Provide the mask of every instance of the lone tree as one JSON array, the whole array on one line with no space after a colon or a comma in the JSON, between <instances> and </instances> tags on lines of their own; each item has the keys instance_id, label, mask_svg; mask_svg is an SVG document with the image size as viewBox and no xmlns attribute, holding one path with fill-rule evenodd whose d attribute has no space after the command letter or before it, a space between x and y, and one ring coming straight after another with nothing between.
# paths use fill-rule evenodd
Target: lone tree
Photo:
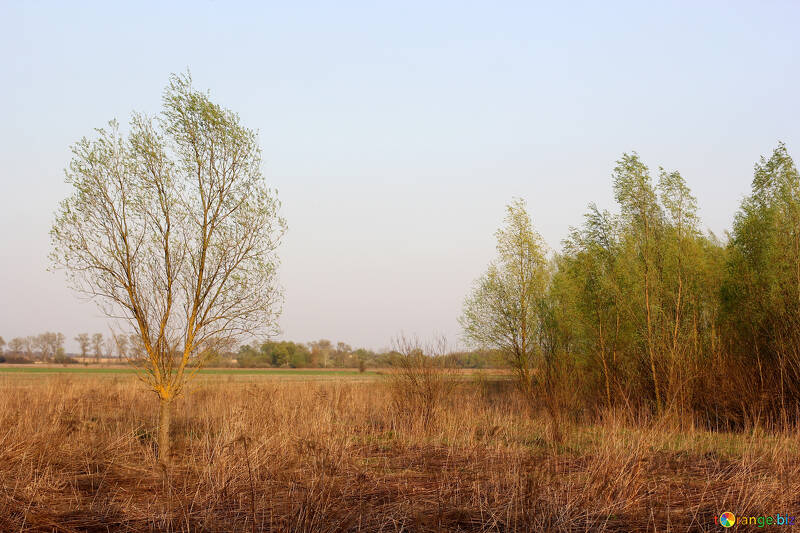
<instances>
[{"instance_id":1,"label":"lone tree","mask_svg":"<svg viewBox=\"0 0 800 533\"><path fill-rule=\"evenodd\" d=\"M129 339L127 335L124 334L112 333L113 341L117 351L117 357L120 359L126 358L128 351L128 343Z\"/></svg>"},{"instance_id":2,"label":"lone tree","mask_svg":"<svg viewBox=\"0 0 800 533\"><path fill-rule=\"evenodd\" d=\"M173 399L180 395L188 379L202 366L202 355L212 343L246 334L264 334L274 331L281 295L276 283L276 248L286 228L275 192L268 187L261 172L261 154L255 132L242 126L236 114L211 102L207 94L192 88L190 75L172 75L163 95L163 111L155 118L133 113L126 136L112 120L107 129L98 129L95 139L84 138L74 145L65 181L75 189L60 205L51 233L53 266L65 269L75 289L94 298L109 317L126 320L141 342L145 357L135 362L142 379L158 396L160 403L158 439L159 460L165 463L169 460L169 431Z\"/></svg>"}]
</instances>

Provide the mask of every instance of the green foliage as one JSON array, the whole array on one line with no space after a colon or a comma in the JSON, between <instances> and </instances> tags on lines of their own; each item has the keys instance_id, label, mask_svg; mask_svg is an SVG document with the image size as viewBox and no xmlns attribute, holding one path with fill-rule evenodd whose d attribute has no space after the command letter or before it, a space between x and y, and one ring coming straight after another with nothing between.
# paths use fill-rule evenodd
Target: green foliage
<instances>
[{"instance_id":1,"label":"green foliage","mask_svg":"<svg viewBox=\"0 0 800 533\"><path fill-rule=\"evenodd\" d=\"M498 256L467 298L461 320L466 338L477 346L490 347L502 353L524 383L543 384L545 404L558 405L558 391L547 390L560 382L579 383L584 401L612 406L639 403L660 412L682 413L721 405L719 374L731 360L732 330L747 338L738 368L760 368L759 353L772 350L772 361L781 365L784 386L788 389L794 372L800 393L800 334L800 272L800 179L782 144L771 158L757 165L753 196L745 201L728 248L712 234L702 234L696 201L680 173L660 169L656 181L637 154L623 154L611 174L618 212L605 211L590 203L582 225L572 229L560 253L547 262L541 238L534 232L521 200L511 203L503 228L498 233ZM760 335L755 357L744 352L754 345L753 335Z\"/></svg>"},{"instance_id":2,"label":"green foliage","mask_svg":"<svg viewBox=\"0 0 800 533\"><path fill-rule=\"evenodd\" d=\"M560 286L574 293L571 300L573 308L564 315L578 319L573 323L578 338L575 348L590 377L602 388L606 404L612 405L631 396L649 398L658 410L686 406L692 402L697 368L709 358L718 342L714 328L718 321L720 272L724 250L712 235L705 236L700 232L696 201L680 173L661 170L655 186L649 171L635 153L623 155L614 170L612 183L620 214L601 211L592 203L581 227L573 229L564 246L564 253L559 262Z\"/></svg>"},{"instance_id":3,"label":"green foliage","mask_svg":"<svg viewBox=\"0 0 800 533\"><path fill-rule=\"evenodd\" d=\"M499 350L517 374L524 389L530 387L537 361L542 356L542 347L538 336L541 331L542 301L546 293L548 278L548 265L545 255L545 245L540 235L534 230L524 202L520 199L515 199L507 206L504 226L496 232L497 244L497 259L489 265L487 272L477 281L471 295L466 299L460 321L467 340L479 348Z\"/></svg>"},{"instance_id":4,"label":"green foliage","mask_svg":"<svg viewBox=\"0 0 800 533\"><path fill-rule=\"evenodd\" d=\"M800 175L785 146L781 142L769 159L762 157L755 168L751 195L744 199L735 219L728 249L727 270L722 293L725 325L732 341L731 348L741 363L752 367L765 397L775 398L784 417L788 409L794 410L800 401Z\"/></svg>"},{"instance_id":5,"label":"green foliage","mask_svg":"<svg viewBox=\"0 0 800 533\"><path fill-rule=\"evenodd\" d=\"M297 343L286 341L280 342L265 342L258 350L248 345L242 346L237 355L237 361L239 366L245 368L278 367L304 368L309 366L310 360L310 351L306 346Z\"/></svg>"},{"instance_id":6,"label":"green foliage","mask_svg":"<svg viewBox=\"0 0 800 533\"><path fill-rule=\"evenodd\" d=\"M211 354L205 361L205 366L214 367L223 367L234 365L243 368L319 368L323 365L321 359L314 360L312 350L318 341L305 344L286 341L269 341L260 346L242 345L237 354ZM343 343L337 343L337 346L347 347L347 351L332 351L328 367L339 368L356 368L364 372L368 368L389 368L400 354L396 351L377 352L363 348L353 349ZM496 368L505 366L505 360L499 352L491 349L448 353L447 357L450 365L455 368Z\"/></svg>"},{"instance_id":7,"label":"green foliage","mask_svg":"<svg viewBox=\"0 0 800 533\"><path fill-rule=\"evenodd\" d=\"M236 357L238 366L244 368L257 368L272 367L272 361L270 357L249 345L243 345L240 349Z\"/></svg>"},{"instance_id":8,"label":"green foliage","mask_svg":"<svg viewBox=\"0 0 800 533\"><path fill-rule=\"evenodd\" d=\"M274 330L282 298L278 286L276 249L285 230L285 221L279 214L280 203L261 173L261 152L255 131L243 126L237 114L212 102L207 93L195 89L188 74L172 75L163 94L161 112L153 118L134 112L126 132L113 120L94 134L75 143L65 179L72 192L59 206L51 232L53 266L65 269L72 287L94 299L110 317L126 321L139 340L133 347L143 379L167 404L180 394L188 378L219 341L249 334L268 333ZM116 340L119 354L127 350L127 337ZM95 357L99 356L98 344L94 342Z\"/></svg>"},{"instance_id":9,"label":"green foliage","mask_svg":"<svg viewBox=\"0 0 800 533\"><path fill-rule=\"evenodd\" d=\"M501 368L506 364L502 353L496 350L478 349L479 350L456 352L449 353L448 357L452 365L457 368L472 369Z\"/></svg>"},{"instance_id":10,"label":"green foliage","mask_svg":"<svg viewBox=\"0 0 800 533\"><path fill-rule=\"evenodd\" d=\"M750 315L761 327L771 313L782 314L793 311L800 296L800 207L800 179L796 168L784 145L780 144L768 161L764 158L756 165L752 188L752 194L743 201L740 212L735 217L730 247L731 253L729 264L730 274L726 286L726 309L729 313L735 307L744 305Z\"/></svg>"}]
</instances>

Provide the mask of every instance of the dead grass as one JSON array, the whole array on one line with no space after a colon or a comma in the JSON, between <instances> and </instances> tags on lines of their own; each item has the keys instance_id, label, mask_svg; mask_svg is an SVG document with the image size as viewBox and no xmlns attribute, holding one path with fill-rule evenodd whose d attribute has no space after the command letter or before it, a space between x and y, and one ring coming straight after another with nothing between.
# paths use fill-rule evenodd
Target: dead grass
<instances>
[{"instance_id":1,"label":"dead grass","mask_svg":"<svg viewBox=\"0 0 800 533\"><path fill-rule=\"evenodd\" d=\"M176 405L173 433L175 461L169 472L158 471L154 448L157 399L129 376L78 377L54 375L30 380L2 379L0 399L0 531L497 531L719 531L712 518L726 509L738 514L792 513L800 510L800 456L797 434L768 435L755 431L745 434L710 433L692 428L677 434L663 422L641 426L620 415L609 414L599 423L564 426L564 444L555 448L546 440L544 419L531 418L505 384L461 382L428 428L393 415L391 390L386 382L307 382L204 380Z\"/></svg>"}]
</instances>

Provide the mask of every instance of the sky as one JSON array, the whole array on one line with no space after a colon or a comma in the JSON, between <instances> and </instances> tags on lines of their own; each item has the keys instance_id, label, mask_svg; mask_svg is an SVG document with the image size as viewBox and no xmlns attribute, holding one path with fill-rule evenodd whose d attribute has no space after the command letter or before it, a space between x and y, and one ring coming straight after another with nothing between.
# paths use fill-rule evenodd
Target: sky
<instances>
[{"instance_id":1,"label":"sky","mask_svg":"<svg viewBox=\"0 0 800 533\"><path fill-rule=\"evenodd\" d=\"M612 209L611 170L622 153L636 150L650 167L680 171L697 197L704 227L723 235L750 185L754 163L783 140L795 157L800 146L800 3L794 2L263 2L22 2L0 1L0 257L0 335L6 339L57 330L68 337L67 351L78 350L73 337L81 332L109 332L108 321L93 303L82 300L66 286L63 273L48 271L49 231L58 202L70 193L63 179L70 145L113 118L126 122L133 111L156 114L170 73L190 70L196 87L209 90L213 100L237 112L246 126L258 130L267 181L277 189L289 230L279 250L285 302L280 320L281 338L303 342L323 338L380 350L401 332L426 338L442 334L458 347L461 335L457 320L465 296L494 256L494 232L502 223L505 205L514 197L524 197L536 228L555 251L592 202Z\"/></svg>"}]
</instances>

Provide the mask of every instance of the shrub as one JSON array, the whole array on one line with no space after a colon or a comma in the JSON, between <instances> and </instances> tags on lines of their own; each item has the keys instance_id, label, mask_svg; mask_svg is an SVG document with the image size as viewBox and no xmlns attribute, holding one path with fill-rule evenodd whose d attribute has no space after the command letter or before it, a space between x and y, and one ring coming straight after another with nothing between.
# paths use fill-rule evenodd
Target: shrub
<instances>
[{"instance_id":1,"label":"shrub","mask_svg":"<svg viewBox=\"0 0 800 533\"><path fill-rule=\"evenodd\" d=\"M59 364L77 364L78 362L77 360L62 353L57 353L54 357L53 362Z\"/></svg>"},{"instance_id":2,"label":"shrub","mask_svg":"<svg viewBox=\"0 0 800 533\"><path fill-rule=\"evenodd\" d=\"M454 383L454 371L447 358L446 341L442 339L423 347L417 339L409 339L402 335L392 343L396 346L390 362L391 371L390 376L393 409L400 418L420 422L425 429L434 421L446 399L451 393Z\"/></svg>"}]
</instances>

